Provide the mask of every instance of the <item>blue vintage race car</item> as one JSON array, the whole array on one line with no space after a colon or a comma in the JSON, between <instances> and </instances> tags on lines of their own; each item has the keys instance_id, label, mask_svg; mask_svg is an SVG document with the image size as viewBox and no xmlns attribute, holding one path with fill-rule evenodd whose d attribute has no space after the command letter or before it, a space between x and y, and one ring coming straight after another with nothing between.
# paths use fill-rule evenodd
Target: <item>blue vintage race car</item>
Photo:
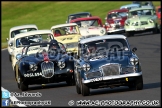
<instances>
[{"instance_id":1,"label":"blue vintage race car","mask_svg":"<svg viewBox=\"0 0 162 108\"><path fill-rule=\"evenodd\" d=\"M122 35L106 35L104 36L96 36L88 38L81 39L78 46L78 56L76 56L75 66L74 75L76 83L76 90L78 94L83 94L81 95L86 96L90 94L90 89L94 89L98 88L109 87L111 88L121 86L127 86L131 88L136 88L134 89L139 90L143 89L143 80L141 66L139 59L135 53L136 49L138 48L133 48L131 51L128 41L126 37Z\"/></svg>"},{"instance_id":2,"label":"blue vintage race car","mask_svg":"<svg viewBox=\"0 0 162 108\"><path fill-rule=\"evenodd\" d=\"M65 48L63 44L59 42L52 42L55 40L53 40L50 42L38 43L30 45L25 46L23 50L22 49L22 54L17 55L17 58L18 60L16 64L15 73L15 78L17 82L18 88L22 90L23 91L28 90L28 87L29 85L38 84L58 83L59 82L66 81L68 85L72 85L75 84L74 75L74 62L71 56L67 55Z\"/></svg>"}]
</instances>

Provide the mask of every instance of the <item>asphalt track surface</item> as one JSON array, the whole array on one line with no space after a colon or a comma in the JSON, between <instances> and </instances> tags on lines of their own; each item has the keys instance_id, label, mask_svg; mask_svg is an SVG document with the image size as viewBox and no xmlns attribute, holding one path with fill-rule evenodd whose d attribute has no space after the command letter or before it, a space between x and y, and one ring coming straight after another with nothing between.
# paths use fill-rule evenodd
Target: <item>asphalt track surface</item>
<instances>
[{"instance_id":1,"label":"asphalt track surface","mask_svg":"<svg viewBox=\"0 0 162 108\"><path fill-rule=\"evenodd\" d=\"M99 100L99 101L103 100L104 101L123 100L134 101L136 100L144 102L145 101L150 101L150 102L154 100L159 101L159 105L161 106L161 55L160 57L161 51L161 34L155 34L149 33L145 34L139 34L128 38L131 48L136 47L137 47L137 49L136 53L138 56L142 65L143 78L144 82L144 86L143 90L131 90L127 87L118 87L111 89L112 88L91 89L91 94L88 96L77 95L75 86L67 86L65 82L59 83L50 84L43 86L39 85L35 85L29 86L29 90L25 92L31 93L35 93L39 92L43 95L40 97L17 97L18 100L25 101L39 101L50 100L51 102L51 106L57 107L62 106L70 106L68 103L73 101L75 103L71 106L77 106L75 102L83 100L82 101L86 100L95 101ZM22 93L19 89L18 90L17 84L14 78L14 73L11 66L11 62L9 62L8 54L7 50L3 50L2 52L1 50L2 55L1 60L2 65L1 75L2 81L1 86L11 92Z\"/></svg>"}]
</instances>

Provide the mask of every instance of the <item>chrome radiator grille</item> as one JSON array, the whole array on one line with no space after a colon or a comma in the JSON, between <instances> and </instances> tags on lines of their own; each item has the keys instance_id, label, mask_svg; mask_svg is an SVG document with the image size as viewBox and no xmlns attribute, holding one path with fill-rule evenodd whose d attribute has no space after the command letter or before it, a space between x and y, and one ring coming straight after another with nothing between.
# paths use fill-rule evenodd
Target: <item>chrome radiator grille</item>
<instances>
[{"instance_id":1,"label":"chrome radiator grille","mask_svg":"<svg viewBox=\"0 0 162 108\"><path fill-rule=\"evenodd\" d=\"M118 64L108 64L101 66L101 67L103 74L103 76L108 76L115 75L119 75L120 73L120 65Z\"/></svg>"},{"instance_id":2,"label":"chrome radiator grille","mask_svg":"<svg viewBox=\"0 0 162 108\"><path fill-rule=\"evenodd\" d=\"M147 25L149 23L146 21L141 21L141 25Z\"/></svg>"},{"instance_id":3,"label":"chrome radiator grille","mask_svg":"<svg viewBox=\"0 0 162 108\"><path fill-rule=\"evenodd\" d=\"M42 72L42 76L46 78L51 78L54 74L54 63L50 61L49 62L45 63L47 62L42 62L41 66Z\"/></svg>"},{"instance_id":4,"label":"chrome radiator grille","mask_svg":"<svg viewBox=\"0 0 162 108\"><path fill-rule=\"evenodd\" d=\"M95 78L103 76L102 75L100 71L96 71L98 72L91 72L87 73L87 77L88 79Z\"/></svg>"}]
</instances>

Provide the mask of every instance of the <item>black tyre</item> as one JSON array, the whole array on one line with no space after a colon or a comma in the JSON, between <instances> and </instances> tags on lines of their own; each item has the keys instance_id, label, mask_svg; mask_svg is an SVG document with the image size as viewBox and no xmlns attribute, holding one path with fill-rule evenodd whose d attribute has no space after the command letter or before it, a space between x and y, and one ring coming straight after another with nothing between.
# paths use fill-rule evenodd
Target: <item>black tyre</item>
<instances>
[{"instance_id":1,"label":"black tyre","mask_svg":"<svg viewBox=\"0 0 162 108\"><path fill-rule=\"evenodd\" d=\"M17 74L16 75L16 79L18 88L20 89L20 77L19 73Z\"/></svg>"},{"instance_id":2,"label":"black tyre","mask_svg":"<svg viewBox=\"0 0 162 108\"><path fill-rule=\"evenodd\" d=\"M9 61L12 62L12 57L9 53Z\"/></svg>"},{"instance_id":3,"label":"black tyre","mask_svg":"<svg viewBox=\"0 0 162 108\"><path fill-rule=\"evenodd\" d=\"M157 28L157 24L156 27L152 30L153 32L153 34L157 34L159 31L158 26Z\"/></svg>"},{"instance_id":4,"label":"black tyre","mask_svg":"<svg viewBox=\"0 0 162 108\"><path fill-rule=\"evenodd\" d=\"M126 31L125 34L127 37L134 36L134 34L135 33L131 32Z\"/></svg>"},{"instance_id":5,"label":"black tyre","mask_svg":"<svg viewBox=\"0 0 162 108\"><path fill-rule=\"evenodd\" d=\"M81 94L84 96L88 96L90 94L90 90L89 87L82 83L81 79L80 78L81 90Z\"/></svg>"},{"instance_id":6,"label":"black tyre","mask_svg":"<svg viewBox=\"0 0 162 108\"><path fill-rule=\"evenodd\" d=\"M75 75L76 88L76 92L79 94L81 94L81 90L79 80L79 76L78 78L76 74Z\"/></svg>"},{"instance_id":7,"label":"black tyre","mask_svg":"<svg viewBox=\"0 0 162 108\"><path fill-rule=\"evenodd\" d=\"M134 83L132 83L128 85L129 89L134 89L135 87Z\"/></svg>"},{"instance_id":8,"label":"black tyre","mask_svg":"<svg viewBox=\"0 0 162 108\"><path fill-rule=\"evenodd\" d=\"M135 89L138 90L142 90L143 88L143 76L141 76L136 80L135 85Z\"/></svg>"},{"instance_id":9,"label":"black tyre","mask_svg":"<svg viewBox=\"0 0 162 108\"><path fill-rule=\"evenodd\" d=\"M28 89L28 85L23 83L22 80L22 78L18 72L17 78L17 82L18 88L22 90L23 91L29 90Z\"/></svg>"},{"instance_id":10,"label":"black tyre","mask_svg":"<svg viewBox=\"0 0 162 108\"><path fill-rule=\"evenodd\" d=\"M72 76L66 80L67 85L71 86L75 85L75 81L74 76Z\"/></svg>"}]
</instances>

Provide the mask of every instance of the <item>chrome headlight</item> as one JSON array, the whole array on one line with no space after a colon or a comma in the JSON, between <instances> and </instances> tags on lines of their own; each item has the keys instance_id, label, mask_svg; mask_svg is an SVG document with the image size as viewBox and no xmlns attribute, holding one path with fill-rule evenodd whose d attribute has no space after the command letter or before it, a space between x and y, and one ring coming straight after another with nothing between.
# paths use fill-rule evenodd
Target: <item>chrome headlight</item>
<instances>
[{"instance_id":1,"label":"chrome headlight","mask_svg":"<svg viewBox=\"0 0 162 108\"><path fill-rule=\"evenodd\" d=\"M85 64L84 63L82 67L83 69L83 70L87 72L88 71L91 69L90 64L86 63Z\"/></svg>"},{"instance_id":2,"label":"chrome headlight","mask_svg":"<svg viewBox=\"0 0 162 108\"><path fill-rule=\"evenodd\" d=\"M33 62L29 62L29 69L33 71L36 71L38 68L38 66Z\"/></svg>"},{"instance_id":3,"label":"chrome headlight","mask_svg":"<svg viewBox=\"0 0 162 108\"><path fill-rule=\"evenodd\" d=\"M148 21L151 23L155 22L151 19Z\"/></svg>"},{"instance_id":4,"label":"chrome headlight","mask_svg":"<svg viewBox=\"0 0 162 108\"><path fill-rule=\"evenodd\" d=\"M110 24L106 22L105 25L108 26Z\"/></svg>"},{"instance_id":5,"label":"chrome headlight","mask_svg":"<svg viewBox=\"0 0 162 108\"><path fill-rule=\"evenodd\" d=\"M21 54L17 54L16 57L17 61L18 60L20 59L22 55Z\"/></svg>"},{"instance_id":6,"label":"chrome headlight","mask_svg":"<svg viewBox=\"0 0 162 108\"><path fill-rule=\"evenodd\" d=\"M130 25L130 22L125 22L125 25L128 26Z\"/></svg>"},{"instance_id":7,"label":"chrome headlight","mask_svg":"<svg viewBox=\"0 0 162 108\"><path fill-rule=\"evenodd\" d=\"M100 32L101 34L105 34L105 29L102 29Z\"/></svg>"},{"instance_id":8,"label":"chrome headlight","mask_svg":"<svg viewBox=\"0 0 162 108\"><path fill-rule=\"evenodd\" d=\"M133 65L137 65L138 63L138 58L130 58L130 63Z\"/></svg>"},{"instance_id":9,"label":"chrome headlight","mask_svg":"<svg viewBox=\"0 0 162 108\"><path fill-rule=\"evenodd\" d=\"M66 65L64 61L58 61L58 67L61 69L65 68Z\"/></svg>"}]
</instances>

